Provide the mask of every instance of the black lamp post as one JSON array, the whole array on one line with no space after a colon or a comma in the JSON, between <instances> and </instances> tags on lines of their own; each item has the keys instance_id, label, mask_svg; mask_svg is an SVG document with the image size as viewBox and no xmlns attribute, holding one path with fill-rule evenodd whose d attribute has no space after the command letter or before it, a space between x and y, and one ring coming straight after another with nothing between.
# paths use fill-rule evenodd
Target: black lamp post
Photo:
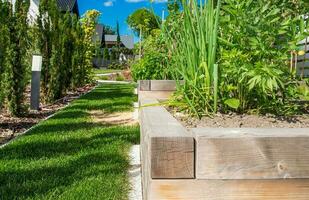
<instances>
[{"instance_id":1,"label":"black lamp post","mask_svg":"<svg viewBox=\"0 0 309 200\"><path fill-rule=\"evenodd\" d=\"M42 56L40 55L33 55L32 64L32 70L31 89L31 97L30 108L33 110L39 110L40 108L40 80L42 64Z\"/></svg>"}]
</instances>

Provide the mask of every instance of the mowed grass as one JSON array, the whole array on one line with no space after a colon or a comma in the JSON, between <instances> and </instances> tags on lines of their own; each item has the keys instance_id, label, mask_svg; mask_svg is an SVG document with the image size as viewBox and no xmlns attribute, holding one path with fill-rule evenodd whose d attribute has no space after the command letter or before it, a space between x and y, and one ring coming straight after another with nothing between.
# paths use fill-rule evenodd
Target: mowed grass
<instances>
[{"instance_id":1,"label":"mowed grass","mask_svg":"<svg viewBox=\"0 0 309 200\"><path fill-rule=\"evenodd\" d=\"M133 93L133 85L102 85L74 102L70 106L59 112L53 117L41 123L27 134L14 141L0 150L0 199L91 199L113 199L118 200L127 199L128 192L130 188L128 181L127 171L129 166L129 161L128 152L131 145L138 143L139 137L139 126L122 126L116 125L112 126L94 123L89 115L89 111L94 110L103 110L110 113L112 112L127 111L132 109L132 104L136 97Z\"/></svg>"}]
</instances>

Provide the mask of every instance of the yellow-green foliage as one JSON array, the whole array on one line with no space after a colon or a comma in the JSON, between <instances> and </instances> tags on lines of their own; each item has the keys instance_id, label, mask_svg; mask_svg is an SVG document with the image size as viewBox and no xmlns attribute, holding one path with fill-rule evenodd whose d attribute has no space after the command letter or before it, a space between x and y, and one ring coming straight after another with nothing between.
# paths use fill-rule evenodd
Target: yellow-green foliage
<instances>
[{"instance_id":1,"label":"yellow-green foliage","mask_svg":"<svg viewBox=\"0 0 309 200\"><path fill-rule=\"evenodd\" d=\"M87 11L81 20L82 26L82 28L84 32L84 42L83 40L86 49L85 50L85 60L84 64L86 69L88 73L86 74L89 76L84 78L89 79L89 80L93 79L93 63L92 63L95 51L95 46L93 40L94 35L98 17L100 16L100 12L96 10L90 10L88 11Z\"/></svg>"},{"instance_id":2,"label":"yellow-green foliage","mask_svg":"<svg viewBox=\"0 0 309 200\"><path fill-rule=\"evenodd\" d=\"M94 50L93 36L95 31L96 22L100 12L94 10L88 11L80 21L76 16L69 13L63 13L59 11L55 0L42 0L40 3L40 12L37 23L37 36L38 34L37 45L39 50L43 57L42 78L42 89L44 100L47 102L52 102L62 97L68 89L73 89L93 81L92 62ZM44 16L49 16L48 18Z\"/></svg>"}]
</instances>

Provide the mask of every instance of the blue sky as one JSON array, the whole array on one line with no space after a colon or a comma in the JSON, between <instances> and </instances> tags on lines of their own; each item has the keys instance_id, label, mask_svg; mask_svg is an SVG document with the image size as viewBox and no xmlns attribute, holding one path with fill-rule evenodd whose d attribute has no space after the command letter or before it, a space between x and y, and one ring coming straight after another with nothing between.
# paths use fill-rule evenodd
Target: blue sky
<instances>
[{"instance_id":1,"label":"blue sky","mask_svg":"<svg viewBox=\"0 0 309 200\"><path fill-rule=\"evenodd\" d=\"M129 34L129 35L133 34L126 23L126 18L137 9L145 7L149 8L153 7L157 15L161 16L162 10L166 9L166 0L158 0L152 4L147 0L78 0L79 8L81 15L85 13L88 9L95 9L101 12L102 14L100 18L100 23L112 26L112 27L116 27L117 20L119 21L120 29L120 34L124 35L125 34Z\"/></svg>"}]
</instances>

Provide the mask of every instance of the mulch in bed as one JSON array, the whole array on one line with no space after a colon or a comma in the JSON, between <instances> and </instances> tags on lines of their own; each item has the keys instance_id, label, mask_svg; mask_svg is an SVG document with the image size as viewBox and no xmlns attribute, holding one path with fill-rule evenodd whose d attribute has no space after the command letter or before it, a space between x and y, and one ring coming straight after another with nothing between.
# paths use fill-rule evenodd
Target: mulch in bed
<instances>
[{"instance_id":1,"label":"mulch in bed","mask_svg":"<svg viewBox=\"0 0 309 200\"><path fill-rule=\"evenodd\" d=\"M13 117L6 113L0 110L0 145L4 144L25 131L38 123L42 120L53 114L67 105L72 101L77 98L93 89L96 85L86 85L86 86L79 88L74 91L68 92L66 96L58 100L52 104L45 105L41 103L41 110L35 111L30 110L25 116L21 117ZM30 96L30 89L27 89L26 100L28 103Z\"/></svg>"}]
</instances>

